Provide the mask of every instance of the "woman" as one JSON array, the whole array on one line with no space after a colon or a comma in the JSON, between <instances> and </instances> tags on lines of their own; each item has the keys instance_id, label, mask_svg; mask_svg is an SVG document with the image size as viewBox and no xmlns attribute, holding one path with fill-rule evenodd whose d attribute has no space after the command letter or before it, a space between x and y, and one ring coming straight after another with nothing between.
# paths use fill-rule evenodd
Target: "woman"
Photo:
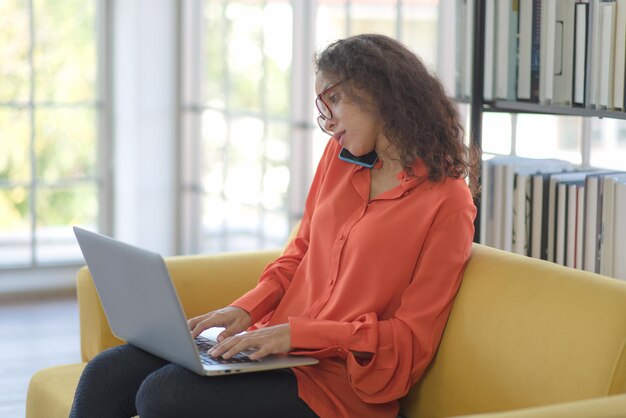
<instances>
[{"instance_id":1,"label":"woman","mask_svg":"<svg viewBox=\"0 0 626 418\"><path fill-rule=\"evenodd\" d=\"M91 416L104 408L99 401L117 409L104 414L133 415L135 406L141 417L174 416L396 417L399 409L398 401L422 375L436 351L471 248L475 210L465 177L476 185L475 166L463 141L463 130L456 110L439 83L406 47L383 35L359 35L332 43L316 58L316 103L320 128L331 135L312 182L299 232L280 258L265 268L257 286L227 307L189 320L192 336L214 326L226 327L211 355L227 358L245 349L255 348L254 359L273 353L305 353L320 359L319 365L207 379L127 345L103 352L88 365L80 381L73 408L73 416ZM371 168L364 166L363 159L337 158L343 148L356 156L374 156L375 162ZM104 389L108 382L129 381L125 388Z\"/></svg>"}]
</instances>

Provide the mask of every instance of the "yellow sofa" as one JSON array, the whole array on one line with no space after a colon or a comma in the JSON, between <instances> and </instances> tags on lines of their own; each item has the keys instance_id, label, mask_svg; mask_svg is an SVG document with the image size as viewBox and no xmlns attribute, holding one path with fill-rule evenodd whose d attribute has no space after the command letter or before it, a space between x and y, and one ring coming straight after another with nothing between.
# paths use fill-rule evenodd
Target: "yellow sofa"
<instances>
[{"instance_id":1,"label":"yellow sofa","mask_svg":"<svg viewBox=\"0 0 626 418\"><path fill-rule=\"evenodd\" d=\"M433 417L458 416L515 418L530 417L626 417L626 283L586 272L572 270L550 263L512 254L475 244L462 284L435 360L421 380L401 402L404 417ZM279 251L256 252L169 258L167 264L187 316L194 316L227 304L253 286L264 266L279 255ZM28 392L26 417L31 418L67 417L83 363L55 367L39 371L32 378ZM122 342L112 336L87 268L78 273L82 360L87 361L103 350Z\"/></svg>"}]
</instances>

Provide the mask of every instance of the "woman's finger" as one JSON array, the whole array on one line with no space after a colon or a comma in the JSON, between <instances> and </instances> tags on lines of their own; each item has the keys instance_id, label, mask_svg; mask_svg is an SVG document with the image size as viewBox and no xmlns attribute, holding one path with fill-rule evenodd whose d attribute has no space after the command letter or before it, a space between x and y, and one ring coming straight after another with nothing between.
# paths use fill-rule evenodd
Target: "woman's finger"
<instances>
[{"instance_id":1,"label":"woman's finger","mask_svg":"<svg viewBox=\"0 0 626 418\"><path fill-rule=\"evenodd\" d=\"M282 353L287 352L291 349L290 344L290 334L288 324L277 326L255 331L242 335L237 335L225 339L208 352L213 356L218 357L229 358L238 353L250 349L256 349L255 353L249 357L253 359L257 359L273 353Z\"/></svg>"},{"instance_id":2,"label":"woman's finger","mask_svg":"<svg viewBox=\"0 0 626 418\"><path fill-rule=\"evenodd\" d=\"M194 338L198 336L203 331L212 327L224 327L226 333L219 339L223 339L229 336L237 334L249 327L251 320L250 314L241 308L233 307L228 307L210 312L204 315L194 318L188 322Z\"/></svg>"},{"instance_id":3,"label":"woman's finger","mask_svg":"<svg viewBox=\"0 0 626 418\"><path fill-rule=\"evenodd\" d=\"M252 360L257 360L262 358L268 355L274 353L266 346L262 346L257 350L253 353L248 356Z\"/></svg>"},{"instance_id":4,"label":"woman's finger","mask_svg":"<svg viewBox=\"0 0 626 418\"><path fill-rule=\"evenodd\" d=\"M224 340L220 343L216 345L213 349L208 352L215 357L222 357L227 359L240 352L244 351L250 347L250 339L240 335L235 335L237 336L230 337Z\"/></svg>"},{"instance_id":5,"label":"woman's finger","mask_svg":"<svg viewBox=\"0 0 626 418\"><path fill-rule=\"evenodd\" d=\"M188 320L188 325L191 331L200 321L201 321L211 314L212 313L209 313L202 315L192 318Z\"/></svg>"}]
</instances>

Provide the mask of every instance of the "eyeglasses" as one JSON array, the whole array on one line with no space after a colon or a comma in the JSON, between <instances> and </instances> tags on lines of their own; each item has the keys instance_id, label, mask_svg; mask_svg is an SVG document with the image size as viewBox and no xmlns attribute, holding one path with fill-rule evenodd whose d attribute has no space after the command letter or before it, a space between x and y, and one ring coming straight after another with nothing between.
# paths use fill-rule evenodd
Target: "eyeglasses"
<instances>
[{"instance_id":1,"label":"eyeglasses","mask_svg":"<svg viewBox=\"0 0 626 418\"><path fill-rule=\"evenodd\" d=\"M332 136L334 134L325 128L325 121L332 119L333 115L331 110L327 103L324 101L323 96L342 83L344 81L340 81L331 85L318 94L315 100L315 104L319 113L317 120L319 126L322 131L327 134Z\"/></svg>"}]
</instances>

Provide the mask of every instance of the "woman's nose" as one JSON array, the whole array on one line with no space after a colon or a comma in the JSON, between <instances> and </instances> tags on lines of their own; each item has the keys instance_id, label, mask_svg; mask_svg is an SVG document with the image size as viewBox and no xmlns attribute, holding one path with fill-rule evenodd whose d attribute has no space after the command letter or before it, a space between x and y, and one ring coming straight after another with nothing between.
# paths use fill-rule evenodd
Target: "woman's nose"
<instances>
[{"instance_id":1,"label":"woman's nose","mask_svg":"<svg viewBox=\"0 0 626 418\"><path fill-rule=\"evenodd\" d=\"M334 134L334 128L335 124L334 117L330 119L324 119L323 122L324 126L326 131L333 132Z\"/></svg>"}]
</instances>

